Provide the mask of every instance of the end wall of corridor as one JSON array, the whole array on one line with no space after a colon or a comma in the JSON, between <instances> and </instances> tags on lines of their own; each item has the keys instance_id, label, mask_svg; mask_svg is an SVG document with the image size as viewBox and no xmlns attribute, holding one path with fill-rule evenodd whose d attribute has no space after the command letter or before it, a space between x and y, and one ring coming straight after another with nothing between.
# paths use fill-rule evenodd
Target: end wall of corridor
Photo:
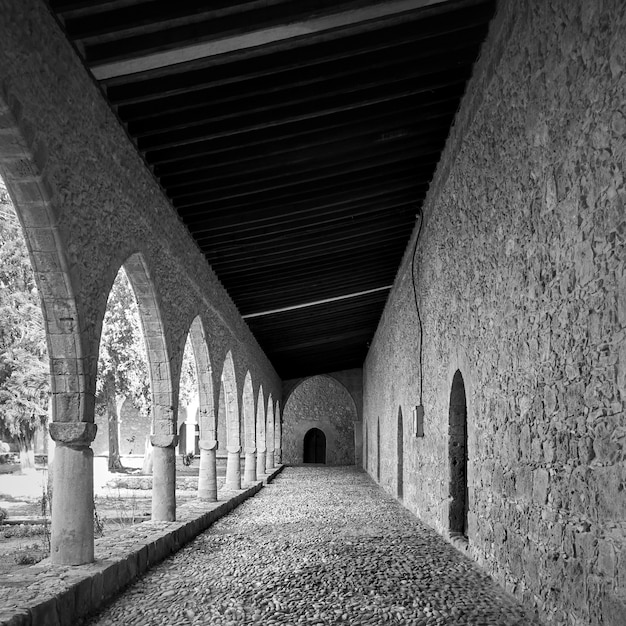
<instances>
[{"instance_id":1,"label":"end wall of corridor","mask_svg":"<svg viewBox=\"0 0 626 626\"><path fill-rule=\"evenodd\" d=\"M424 205L425 218L414 258L415 230L364 366L364 467L390 493L403 495L404 505L443 534L449 534L449 410L452 381L457 369L463 375L467 401L469 526L467 552L528 606L536 606L547 624L618 626L626 614L626 470L624 449L626 382L626 128L626 7L618 0L604 2L527 0L501 3ZM425 410L424 437L414 437L410 410L422 400ZM424 330L420 365L420 329L416 301ZM397 436L399 408L403 413L401 437Z\"/></svg>"}]
</instances>

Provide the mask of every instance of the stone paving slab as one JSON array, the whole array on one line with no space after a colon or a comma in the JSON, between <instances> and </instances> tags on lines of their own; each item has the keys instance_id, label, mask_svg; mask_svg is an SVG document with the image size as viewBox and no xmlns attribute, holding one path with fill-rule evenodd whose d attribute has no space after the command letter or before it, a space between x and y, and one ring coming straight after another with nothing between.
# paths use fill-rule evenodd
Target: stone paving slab
<instances>
[{"instance_id":1,"label":"stone paving slab","mask_svg":"<svg viewBox=\"0 0 626 626\"><path fill-rule=\"evenodd\" d=\"M287 467L277 480L193 540L178 553L155 567L95 616L79 622L78 626L182 626L256 624L267 626L334 625L367 626L394 624L413 626L535 626L541 624L474 563L378 487L365 473L353 467L333 468L317 467Z\"/></svg>"},{"instance_id":2,"label":"stone paving slab","mask_svg":"<svg viewBox=\"0 0 626 626\"><path fill-rule=\"evenodd\" d=\"M105 602L149 569L178 550L220 518L260 491L264 484L268 484L283 470L281 465L268 475L263 475L260 480L241 491L219 490L217 502L191 501L177 507L177 522L144 522L110 534L95 540L95 563L81 566L59 566L50 564L48 560L23 569L17 573L0 576L0 626L56 626L75 625L80 616L94 612Z\"/></svg>"}]
</instances>

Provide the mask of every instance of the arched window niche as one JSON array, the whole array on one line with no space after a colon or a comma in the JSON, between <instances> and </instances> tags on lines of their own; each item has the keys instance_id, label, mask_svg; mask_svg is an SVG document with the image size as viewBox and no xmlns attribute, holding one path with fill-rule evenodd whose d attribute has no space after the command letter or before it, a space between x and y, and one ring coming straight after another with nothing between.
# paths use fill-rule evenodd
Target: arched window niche
<instances>
[{"instance_id":1,"label":"arched window niche","mask_svg":"<svg viewBox=\"0 0 626 626\"><path fill-rule=\"evenodd\" d=\"M449 440L448 445L449 467L449 494L450 498L449 513L449 531L451 536L467 538L468 534L468 512L469 506L467 473L468 459L467 432L467 409L465 387L462 373L458 369L454 375L450 395L449 418Z\"/></svg>"}]
</instances>

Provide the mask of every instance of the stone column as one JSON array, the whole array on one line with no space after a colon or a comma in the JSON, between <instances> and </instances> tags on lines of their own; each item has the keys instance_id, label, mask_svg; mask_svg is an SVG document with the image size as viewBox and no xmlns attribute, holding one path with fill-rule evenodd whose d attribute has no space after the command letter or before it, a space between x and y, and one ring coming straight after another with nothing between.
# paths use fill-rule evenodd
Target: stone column
<instances>
[{"instance_id":1,"label":"stone column","mask_svg":"<svg viewBox=\"0 0 626 626\"><path fill-rule=\"evenodd\" d=\"M240 458L241 446L227 446L227 454L226 481L224 486L226 489L237 490L241 490L241 477Z\"/></svg>"},{"instance_id":2,"label":"stone column","mask_svg":"<svg viewBox=\"0 0 626 626\"><path fill-rule=\"evenodd\" d=\"M266 460L265 473L269 474L274 468L274 450L268 447L266 450Z\"/></svg>"},{"instance_id":3,"label":"stone column","mask_svg":"<svg viewBox=\"0 0 626 626\"><path fill-rule=\"evenodd\" d=\"M78 565L94 562L93 492L93 452L89 445L95 438L97 428L96 424L85 422L52 422L49 428L50 434L56 445L54 462L51 537L51 563L61 565Z\"/></svg>"},{"instance_id":4,"label":"stone column","mask_svg":"<svg viewBox=\"0 0 626 626\"><path fill-rule=\"evenodd\" d=\"M217 441L213 440L200 440L200 461L198 483L198 498L203 500L212 501L217 501L217 480L216 459Z\"/></svg>"},{"instance_id":5,"label":"stone column","mask_svg":"<svg viewBox=\"0 0 626 626\"><path fill-rule=\"evenodd\" d=\"M178 437L174 435L152 435L150 439L153 447L153 477L152 500L152 521L176 521L176 496L175 492L176 484L175 449L178 443Z\"/></svg>"},{"instance_id":6,"label":"stone column","mask_svg":"<svg viewBox=\"0 0 626 626\"><path fill-rule=\"evenodd\" d=\"M256 457L256 448L248 448L245 452L244 480L245 483L252 483L256 482L257 478Z\"/></svg>"},{"instance_id":7,"label":"stone column","mask_svg":"<svg viewBox=\"0 0 626 626\"><path fill-rule=\"evenodd\" d=\"M281 463L281 450L282 449L278 448L274 450L274 466L279 466Z\"/></svg>"},{"instance_id":8,"label":"stone column","mask_svg":"<svg viewBox=\"0 0 626 626\"><path fill-rule=\"evenodd\" d=\"M266 452L265 448L257 448L257 456L256 460L257 464L257 477L261 475L265 474L265 469Z\"/></svg>"}]
</instances>

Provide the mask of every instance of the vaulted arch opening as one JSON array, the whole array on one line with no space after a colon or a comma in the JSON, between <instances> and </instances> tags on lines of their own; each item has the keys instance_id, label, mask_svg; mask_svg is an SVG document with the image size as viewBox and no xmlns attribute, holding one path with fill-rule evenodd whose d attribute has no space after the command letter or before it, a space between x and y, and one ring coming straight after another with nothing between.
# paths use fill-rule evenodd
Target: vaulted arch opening
<instances>
[{"instance_id":1,"label":"vaulted arch opening","mask_svg":"<svg viewBox=\"0 0 626 626\"><path fill-rule=\"evenodd\" d=\"M150 440L152 447L146 445L147 453L144 462L144 470L153 472L152 519L160 521L174 521L176 517L175 480L175 447L177 440L177 418L174 400L169 355L155 289L147 267L141 254L136 252L124 262L123 269L128 279L138 308L141 332L144 342L149 384L139 396L141 402L145 402L151 418L151 433Z\"/></svg>"},{"instance_id":2,"label":"vaulted arch opening","mask_svg":"<svg viewBox=\"0 0 626 626\"><path fill-rule=\"evenodd\" d=\"M194 346L191 337L191 333L188 333L184 349L180 375L179 392L179 439L178 443L179 453L184 457L200 455L199 445L200 436L199 419L200 398L199 387L199 378Z\"/></svg>"},{"instance_id":3,"label":"vaulted arch opening","mask_svg":"<svg viewBox=\"0 0 626 626\"><path fill-rule=\"evenodd\" d=\"M467 473L468 459L467 432L467 411L465 387L461 372L457 370L454 375L450 395L449 418L449 441L448 445L449 465L449 492L450 496L449 517L449 530L452 535L459 535L467 537L468 510L469 506Z\"/></svg>"},{"instance_id":4,"label":"vaulted arch opening","mask_svg":"<svg viewBox=\"0 0 626 626\"><path fill-rule=\"evenodd\" d=\"M221 388L218 421L225 425L226 450L227 454L226 477L225 486L230 489L241 490L241 469L240 465L241 437L240 413L235 370L232 354L228 352L224 362L221 379Z\"/></svg>"},{"instance_id":5,"label":"vaulted arch opening","mask_svg":"<svg viewBox=\"0 0 626 626\"><path fill-rule=\"evenodd\" d=\"M121 456L122 428L122 407L129 403L138 411L135 420L141 427L139 446L145 450L149 449L149 438L151 430L152 396L150 384L148 362L138 304L125 268L121 266L109 292L100 338L96 387L96 403L95 420L98 425L98 431L93 446L95 454L108 456L108 471L123 471Z\"/></svg>"},{"instance_id":6,"label":"vaulted arch opening","mask_svg":"<svg viewBox=\"0 0 626 626\"><path fill-rule=\"evenodd\" d=\"M303 462L306 464L310 463L319 464L326 464L326 437L323 431L317 428L311 428L305 435L303 441Z\"/></svg>"},{"instance_id":7,"label":"vaulted arch opening","mask_svg":"<svg viewBox=\"0 0 626 626\"><path fill-rule=\"evenodd\" d=\"M194 425L197 430L198 438L196 452L200 456L198 482L198 498L211 501L217 500L217 480L216 457L217 436L213 389L213 374L204 326L200 317L196 316L191 323L188 336L192 348L197 380L197 394L198 402L197 419ZM186 361L183 356L183 370Z\"/></svg>"},{"instance_id":8,"label":"vaulted arch opening","mask_svg":"<svg viewBox=\"0 0 626 626\"><path fill-rule=\"evenodd\" d=\"M9 443L13 451L19 452L21 473L35 471L35 452L47 452L47 431L49 396L49 362L46 341L46 334L39 295L21 224L3 180L0 177L0 441Z\"/></svg>"}]
</instances>

